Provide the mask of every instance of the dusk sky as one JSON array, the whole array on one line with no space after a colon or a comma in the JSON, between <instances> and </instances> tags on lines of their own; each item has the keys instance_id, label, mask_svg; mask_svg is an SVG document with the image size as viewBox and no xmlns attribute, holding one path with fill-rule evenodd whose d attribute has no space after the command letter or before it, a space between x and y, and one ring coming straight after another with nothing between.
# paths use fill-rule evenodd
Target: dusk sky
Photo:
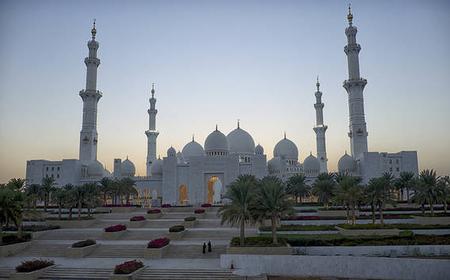
<instances>
[{"instance_id":1,"label":"dusk sky","mask_svg":"<svg viewBox=\"0 0 450 280\"><path fill-rule=\"evenodd\" d=\"M98 105L98 159L111 171L114 158L129 158L135 163L138 175L145 175L147 140L144 132L148 127L148 113L151 82L156 83L158 144L158 154L164 157L171 144L178 151L194 136L203 146L206 136L217 126L226 134L236 127L237 119L241 119L241 127L249 132L262 147L270 160L274 145L283 137L283 131L299 147L301 163L316 147L313 126L315 121L314 98L316 78L319 74L323 95L325 124L329 127L326 135L329 170L336 171L338 159L349 149L347 95L341 83L348 77L346 56L343 49L346 43L345 29L347 25L347 1L18 1L0 1L0 184L14 177L25 177L26 161L32 159L58 160L78 157L83 102L78 94L85 86L87 46L93 17L97 20L98 55L101 61L98 71L98 89L104 93ZM357 40L361 45L360 60L361 76L369 81L364 92L369 151L397 152L404 150L418 150L419 169L435 168L439 175L450 175L450 30L450 1L406 1L352 1L353 21L358 28Z\"/></svg>"}]
</instances>

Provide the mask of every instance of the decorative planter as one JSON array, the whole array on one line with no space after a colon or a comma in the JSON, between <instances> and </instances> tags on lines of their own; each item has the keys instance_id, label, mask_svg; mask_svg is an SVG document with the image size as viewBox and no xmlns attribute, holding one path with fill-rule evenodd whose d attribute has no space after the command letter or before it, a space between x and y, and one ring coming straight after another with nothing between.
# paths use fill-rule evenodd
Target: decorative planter
<instances>
[{"instance_id":1,"label":"decorative planter","mask_svg":"<svg viewBox=\"0 0 450 280\"><path fill-rule=\"evenodd\" d=\"M103 211L107 212L111 211L113 213L127 213L132 212L140 208L136 207L99 207L95 210L102 211L103 213Z\"/></svg>"},{"instance_id":2,"label":"decorative planter","mask_svg":"<svg viewBox=\"0 0 450 280\"><path fill-rule=\"evenodd\" d=\"M183 238L183 235L184 237L186 231L184 230L185 231L175 232L169 232L168 234L168 238L171 240L178 240L182 238Z\"/></svg>"},{"instance_id":3,"label":"decorative planter","mask_svg":"<svg viewBox=\"0 0 450 280\"><path fill-rule=\"evenodd\" d=\"M293 251L292 247L289 245L285 246L275 247L246 247L232 246L228 246L226 252L228 254L238 254L259 255L292 255Z\"/></svg>"},{"instance_id":4,"label":"decorative planter","mask_svg":"<svg viewBox=\"0 0 450 280\"><path fill-rule=\"evenodd\" d=\"M99 245L100 244L94 244L89 246L76 248L70 247L68 247L66 252L65 253L65 257L72 258L82 258L92 253Z\"/></svg>"},{"instance_id":5,"label":"decorative planter","mask_svg":"<svg viewBox=\"0 0 450 280\"><path fill-rule=\"evenodd\" d=\"M114 240L118 239L124 235L127 231L128 230L121 230L123 231L111 232L103 232L102 237L103 239L110 240Z\"/></svg>"},{"instance_id":6,"label":"decorative planter","mask_svg":"<svg viewBox=\"0 0 450 280\"><path fill-rule=\"evenodd\" d=\"M158 259L163 258L164 254L165 255L169 248L170 244L160 248L145 248L144 251L144 258L151 259Z\"/></svg>"},{"instance_id":7,"label":"decorative planter","mask_svg":"<svg viewBox=\"0 0 450 280\"><path fill-rule=\"evenodd\" d=\"M413 216L414 220L414 223L419 224L425 225L436 224L446 225L450 224L450 216L445 217L437 217L419 216Z\"/></svg>"},{"instance_id":8,"label":"decorative planter","mask_svg":"<svg viewBox=\"0 0 450 280\"><path fill-rule=\"evenodd\" d=\"M377 236L381 235L386 236L397 236L401 233L399 229L346 229L336 226L336 228L342 236L362 236L360 235L368 236Z\"/></svg>"},{"instance_id":9,"label":"decorative planter","mask_svg":"<svg viewBox=\"0 0 450 280\"><path fill-rule=\"evenodd\" d=\"M131 228L140 228L144 226L146 222L146 220L141 220L143 221L131 221L128 223L128 227Z\"/></svg>"},{"instance_id":10,"label":"decorative planter","mask_svg":"<svg viewBox=\"0 0 450 280\"><path fill-rule=\"evenodd\" d=\"M345 210L318 210L317 212L319 217L346 217L347 213L348 212L344 209ZM359 215L359 210L355 210L355 216L358 217ZM350 209L349 214L351 217L352 212Z\"/></svg>"},{"instance_id":11,"label":"decorative planter","mask_svg":"<svg viewBox=\"0 0 450 280\"><path fill-rule=\"evenodd\" d=\"M0 246L0 257L6 257L14 255L24 250L29 247L32 243L34 241L28 241L26 242L15 243L13 244Z\"/></svg>"},{"instance_id":12,"label":"decorative planter","mask_svg":"<svg viewBox=\"0 0 450 280\"><path fill-rule=\"evenodd\" d=\"M198 222L198 220L193 220L195 221L184 221L184 224L182 224L186 227L184 228L191 228L195 227L195 226Z\"/></svg>"},{"instance_id":13,"label":"decorative planter","mask_svg":"<svg viewBox=\"0 0 450 280\"><path fill-rule=\"evenodd\" d=\"M206 214L206 212L202 213L198 213L200 214L194 213L194 216L198 219L203 218L201 219L205 218Z\"/></svg>"},{"instance_id":14,"label":"decorative planter","mask_svg":"<svg viewBox=\"0 0 450 280\"><path fill-rule=\"evenodd\" d=\"M62 228L87 228L92 226L96 221L95 219L85 220L77 220L75 216L73 220L47 220L47 223L51 225L57 225L61 227Z\"/></svg>"},{"instance_id":15,"label":"decorative planter","mask_svg":"<svg viewBox=\"0 0 450 280\"><path fill-rule=\"evenodd\" d=\"M129 274L117 274L111 273L109 279L112 280L129 280L136 279L136 277L147 267L145 266L141 267L143 268L138 269L135 271Z\"/></svg>"},{"instance_id":16,"label":"decorative planter","mask_svg":"<svg viewBox=\"0 0 450 280\"><path fill-rule=\"evenodd\" d=\"M48 270L52 269L55 265L52 265L41 269L30 272L14 272L14 273L10 275L10 279L19 280L33 280L38 279Z\"/></svg>"},{"instance_id":17,"label":"decorative planter","mask_svg":"<svg viewBox=\"0 0 450 280\"><path fill-rule=\"evenodd\" d=\"M150 213L145 215L147 215L147 219L158 219L162 216L162 212L160 213Z\"/></svg>"}]
</instances>

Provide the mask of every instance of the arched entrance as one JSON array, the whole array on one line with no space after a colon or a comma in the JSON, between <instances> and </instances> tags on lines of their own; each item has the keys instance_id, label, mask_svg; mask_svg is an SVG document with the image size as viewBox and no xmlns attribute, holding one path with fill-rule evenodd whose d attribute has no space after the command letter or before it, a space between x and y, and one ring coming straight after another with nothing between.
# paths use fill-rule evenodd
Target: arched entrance
<instances>
[{"instance_id":1,"label":"arched entrance","mask_svg":"<svg viewBox=\"0 0 450 280\"><path fill-rule=\"evenodd\" d=\"M216 176L212 176L208 181L208 188L207 203L214 204L219 204L221 203L222 183L218 177Z\"/></svg>"},{"instance_id":2,"label":"arched entrance","mask_svg":"<svg viewBox=\"0 0 450 280\"><path fill-rule=\"evenodd\" d=\"M179 188L179 204L182 205L187 205L188 201L188 197L187 186L183 184Z\"/></svg>"}]
</instances>

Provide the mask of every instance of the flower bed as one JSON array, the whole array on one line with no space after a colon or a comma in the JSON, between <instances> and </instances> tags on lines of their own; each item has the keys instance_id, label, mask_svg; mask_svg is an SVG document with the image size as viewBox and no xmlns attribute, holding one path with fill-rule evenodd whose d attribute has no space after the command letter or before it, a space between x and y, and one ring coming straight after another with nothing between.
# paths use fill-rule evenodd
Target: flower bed
<instances>
[{"instance_id":1,"label":"flower bed","mask_svg":"<svg viewBox=\"0 0 450 280\"><path fill-rule=\"evenodd\" d=\"M165 246L169 245L170 241L170 239L169 239L165 237L162 238L154 239L149 242L147 246L147 248L161 248Z\"/></svg>"},{"instance_id":2,"label":"flower bed","mask_svg":"<svg viewBox=\"0 0 450 280\"><path fill-rule=\"evenodd\" d=\"M161 207L164 208L171 208L172 207L171 204L169 204L165 203L167 204L162 204Z\"/></svg>"},{"instance_id":3,"label":"flower bed","mask_svg":"<svg viewBox=\"0 0 450 280\"><path fill-rule=\"evenodd\" d=\"M335 231L336 229L334 225L282 225L279 227L277 227L277 231ZM269 226L263 226L258 228L261 231L271 231L271 227Z\"/></svg>"},{"instance_id":4,"label":"flower bed","mask_svg":"<svg viewBox=\"0 0 450 280\"><path fill-rule=\"evenodd\" d=\"M245 240L245 247L273 247L286 246L288 241L284 238L278 238L278 244L276 245L272 244L272 237L264 236L255 236L253 237L246 237ZM234 247L235 246L240 246L240 238L238 237L233 237L230 243L230 246Z\"/></svg>"},{"instance_id":5,"label":"flower bed","mask_svg":"<svg viewBox=\"0 0 450 280\"><path fill-rule=\"evenodd\" d=\"M23 225L22 228L23 231L30 232L36 232L50 230L58 229L61 227L57 225ZM13 226L9 226L9 227L4 226L2 229L2 231L17 231L17 227Z\"/></svg>"},{"instance_id":6,"label":"flower bed","mask_svg":"<svg viewBox=\"0 0 450 280\"><path fill-rule=\"evenodd\" d=\"M85 240L73 243L65 252L65 256L71 258L81 258L86 256L92 253L98 245L97 245L95 240L90 239L86 239L88 240Z\"/></svg>"},{"instance_id":7,"label":"flower bed","mask_svg":"<svg viewBox=\"0 0 450 280\"><path fill-rule=\"evenodd\" d=\"M1 246L8 245L25 242L30 241L32 238L31 234L27 233L23 233L21 238L19 238L18 239L17 234L11 233L13 234L7 234L3 236L2 237L2 242L0 245Z\"/></svg>"},{"instance_id":8,"label":"flower bed","mask_svg":"<svg viewBox=\"0 0 450 280\"><path fill-rule=\"evenodd\" d=\"M134 222L135 221L144 221L146 220L144 216L134 216L130 218L130 221Z\"/></svg>"},{"instance_id":9,"label":"flower bed","mask_svg":"<svg viewBox=\"0 0 450 280\"><path fill-rule=\"evenodd\" d=\"M135 279L135 277L138 273L144 269L144 265L141 261L133 260L132 261L128 261L118 265L116 265L113 273L110 278L114 280Z\"/></svg>"},{"instance_id":10,"label":"flower bed","mask_svg":"<svg viewBox=\"0 0 450 280\"><path fill-rule=\"evenodd\" d=\"M124 231L128 228L126 226L122 224L117 224L119 225L116 225L104 228L104 231L107 232L117 232Z\"/></svg>"},{"instance_id":11,"label":"flower bed","mask_svg":"<svg viewBox=\"0 0 450 280\"><path fill-rule=\"evenodd\" d=\"M282 238L278 238L278 244L272 244L272 237L257 236L259 237L249 237L245 238L245 245L240 247L240 238L236 237L232 238L230 245L226 249L227 254L235 254L258 255L292 255L292 249L288 243L287 245L286 239Z\"/></svg>"},{"instance_id":12,"label":"flower bed","mask_svg":"<svg viewBox=\"0 0 450 280\"><path fill-rule=\"evenodd\" d=\"M161 209L154 208L156 209L149 209L147 212L147 218L152 219L157 219L161 217L162 216L162 212Z\"/></svg>"},{"instance_id":13,"label":"flower bed","mask_svg":"<svg viewBox=\"0 0 450 280\"><path fill-rule=\"evenodd\" d=\"M288 217L280 219L282 220L321 220L321 217L317 216L290 216Z\"/></svg>"},{"instance_id":14,"label":"flower bed","mask_svg":"<svg viewBox=\"0 0 450 280\"><path fill-rule=\"evenodd\" d=\"M196 214L204 214L205 213L205 209L199 208L201 209L195 209L194 212Z\"/></svg>"},{"instance_id":15,"label":"flower bed","mask_svg":"<svg viewBox=\"0 0 450 280\"><path fill-rule=\"evenodd\" d=\"M54 261L51 260L35 259L36 260L24 261L19 265L15 268L17 272L22 273L26 273L35 271L54 265Z\"/></svg>"},{"instance_id":16,"label":"flower bed","mask_svg":"<svg viewBox=\"0 0 450 280\"><path fill-rule=\"evenodd\" d=\"M187 228L191 228L195 226L197 222L197 221L196 217L192 216L191 216L184 218L184 226Z\"/></svg>"},{"instance_id":17,"label":"flower bed","mask_svg":"<svg viewBox=\"0 0 450 280\"><path fill-rule=\"evenodd\" d=\"M177 225L173 226L169 228L169 232L181 232L185 230L185 227L182 225Z\"/></svg>"},{"instance_id":18,"label":"flower bed","mask_svg":"<svg viewBox=\"0 0 450 280\"><path fill-rule=\"evenodd\" d=\"M156 209L149 209L147 212L147 214L156 214L161 213L161 209L160 209L154 208Z\"/></svg>"},{"instance_id":19,"label":"flower bed","mask_svg":"<svg viewBox=\"0 0 450 280\"><path fill-rule=\"evenodd\" d=\"M183 219L185 220L183 221L187 222L196 221L196 217L190 216Z\"/></svg>"},{"instance_id":20,"label":"flower bed","mask_svg":"<svg viewBox=\"0 0 450 280\"><path fill-rule=\"evenodd\" d=\"M96 244L96 241L91 239L86 239L88 240L85 240L73 243L71 247L74 248L80 248L90 246Z\"/></svg>"},{"instance_id":21,"label":"flower bed","mask_svg":"<svg viewBox=\"0 0 450 280\"><path fill-rule=\"evenodd\" d=\"M109 207L113 208L122 207L141 207L140 205L136 204L117 204L119 205L115 204L105 204L101 207Z\"/></svg>"},{"instance_id":22,"label":"flower bed","mask_svg":"<svg viewBox=\"0 0 450 280\"><path fill-rule=\"evenodd\" d=\"M212 207L212 204L208 203L203 203L205 204L201 204L202 209L203 208L207 208Z\"/></svg>"},{"instance_id":23,"label":"flower bed","mask_svg":"<svg viewBox=\"0 0 450 280\"><path fill-rule=\"evenodd\" d=\"M169 238L172 240L176 240L180 239L184 236L185 232L185 227L182 225L176 225L169 228Z\"/></svg>"}]
</instances>

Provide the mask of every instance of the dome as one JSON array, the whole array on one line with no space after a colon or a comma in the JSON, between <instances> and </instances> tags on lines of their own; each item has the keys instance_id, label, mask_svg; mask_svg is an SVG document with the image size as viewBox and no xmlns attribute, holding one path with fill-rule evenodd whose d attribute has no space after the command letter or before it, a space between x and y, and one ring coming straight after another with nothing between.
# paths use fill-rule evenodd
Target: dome
<instances>
[{"instance_id":1,"label":"dome","mask_svg":"<svg viewBox=\"0 0 450 280\"><path fill-rule=\"evenodd\" d=\"M293 160L298 161L298 150L296 145L290 140L285 137L285 138L279 141L276 145L274 149L273 156L275 157L279 157L285 159Z\"/></svg>"},{"instance_id":2,"label":"dome","mask_svg":"<svg viewBox=\"0 0 450 280\"><path fill-rule=\"evenodd\" d=\"M253 139L249 133L242 129L241 129L238 124L238 128L237 128L232 131L227 135L227 139L229 146L230 153L245 154L255 154L255 144Z\"/></svg>"},{"instance_id":3,"label":"dome","mask_svg":"<svg viewBox=\"0 0 450 280\"><path fill-rule=\"evenodd\" d=\"M229 147L227 139L225 135L216 128L216 130L209 134L205 141L204 145L206 153L211 154L216 153L216 155L220 155L228 153L229 149Z\"/></svg>"},{"instance_id":4,"label":"dome","mask_svg":"<svg viewBox=\"0 0 450 280\"><path fill-rule=\"evenodd\" d=\"M126 160L122 162L121 167L121 175L124 176L133 177L135 174L135 165L127 158Z\"/></svg>"},{"instance_id":5,"label":"dome","mask_svg":"<svg viewBox=\"0 0 450 280\"><path fill-rule=\"evenodd\" d=\"M176 157L176 150L171 146L167 151L167 157Z\"/></svg>"},{"instance_id":6,"label":"dome","mask_svg":"<svg viewBox=\"0 0 450 280\"><path fill-rule=\"evenodd\" d=\"M188 161L191 157L200 156L204 155L204 150L202 146L193 139L192 140L192 141L188 143L184 146L182 150L182 154L185 160Z\"/></svg>"},{"instance_id":7,"label":"dome","mask_svg":"<svg viewBox=\"0 0 450 280\"><path fill-rule=\"evenodd\" d=\"M319 173L320 171L320 163L318 159L314 156L311 154L304 160L303 167L305 173Z\"/></svg>"},{"instance_id":8,"label":"dome","mask_svg":"<svg viewBox=\"0 0 450 280\"><path fill-rule=\"evenodd\" d=\"M88 176L91 177L102 177L104 174L104 170L103 165L98 161L96 160L94 161L88 165Z\"/></svg>"},{"instance_id":9,"label":"dome","mask_svg":"<svg viewBox=\"0 0 450 280\"><path fill-rule=\"evenodd\" d=\"M338 168L339 172L344 173L349 172L353 172L355 169L356 164L355 163L354 159L346 153L339 159L338 164Z\"/></svg>"},{"instance_id":10,"label":"dome","mask_svg":"<svg viewBox=\"0 0 450 280\"><path fill-rule=\"evenodd\" d=\"M282 168L282 161L279 157L275 157L268 161L268 166L269 174L277 173L281 172Z\"/></svg>"},{"instance_id":11,"label":"dome","mask_svg":"<svg viewBox=\"0 0 450 280\"><path fill-rule=\"evenodd\" d=\"M162 175L163 171L163 160L159 159L157 159L152 163L150 171L151 171L151 176Z\"/></svg>"},{"instance_id":12,"label":"dome","mask_svg":"<svg viewBox=\"0 0 450 280\"><path fill-rule=\"evenodd\" d=\"M264 153L264 148L259 144L258 144L255 149L255 153L258 155L263 155Z\"/></svg>"}]
</instances>

